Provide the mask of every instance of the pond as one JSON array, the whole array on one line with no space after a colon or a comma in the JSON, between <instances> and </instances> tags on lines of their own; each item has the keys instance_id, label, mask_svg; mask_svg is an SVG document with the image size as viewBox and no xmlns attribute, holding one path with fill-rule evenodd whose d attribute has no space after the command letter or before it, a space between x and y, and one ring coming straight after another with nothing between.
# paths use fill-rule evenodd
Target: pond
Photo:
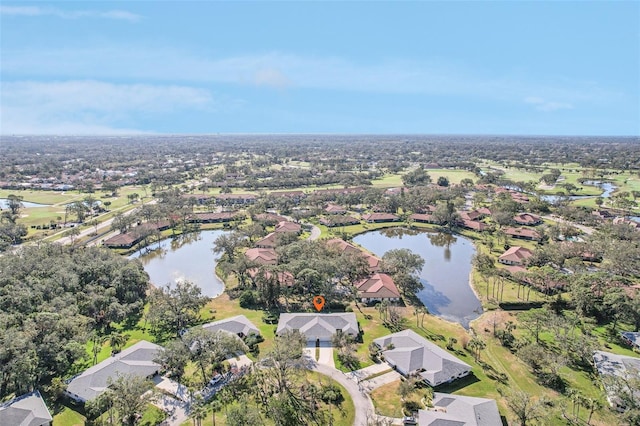
<instances>
[{"instance_id":1,"label":"pond","mask_svg":"<svg viewBox=\"0 0 640 426\"><path fill-rule=\"evenodd\" d=\"M603 198L609 198L614 191L618 188L612 183L610 182L601 181L583 181L582 184L584 185L595 186L601 188L604 192L599 196ZM594 198L598 196L580 195L561 196L559 195L544 195L540 197L543 200L553 204L563 199L574 200L589 198Z\"/></svg>"},{"instance_id":2,"label":"pond","mask_svg":"<svg viewBox=\"0 0 640 426\"><path fill-rule=\"evenodd\" d=\"M151 283L158 288L167 284L173 285L177 282L186 280L192 282L200 287L204 296L215 297L221 294L224 290L224 284L215 274L215 268L218 260L212 250L216 238L228 231L215 230L187 234L173 239L166 239L135 254L129 257L140 259L144 266L145 271L149 274Z\"/></svg>"},{"instance_id":3,"label":"pond","mask_svg":"<svg viewBox=\"0 0 640 426\"><path fill-rule=\"evenodd\" d=\"M49 206L50 205L44 204L40 204L31 202L23 201L20 203L22 204L24 208L45 207ZM8 208L8 199L2 198L0 198L0 209L4 209Z\"/></svg>"},{"instance_id":4,"label":"pond","mask_svg":"<svg viewBox=\"0 0 640 426\"><path fill-rule=\"evenodd\" d=\"M398 228L392 228L385 230L368 232L355 237L353 241L380 257L390 250L405 248L420 256L425 260L425 264L420 274L420 280L425 287L417 295L431 313L450 321L457 322L467 328L470 321L480 316L482 312L481 302L471 288L469 281L475 249L471 241L459 236L442 233L413 230Z\"/></svg>"}]
</instances>

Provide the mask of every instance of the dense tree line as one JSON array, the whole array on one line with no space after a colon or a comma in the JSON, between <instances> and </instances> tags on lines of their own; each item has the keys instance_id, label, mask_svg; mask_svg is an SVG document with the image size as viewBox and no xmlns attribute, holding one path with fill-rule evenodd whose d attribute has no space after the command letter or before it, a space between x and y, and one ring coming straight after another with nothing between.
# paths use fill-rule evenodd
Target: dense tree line
<instances>
[{"instance_id":1,"label":"dense tree line","mask_svg":"<svg viewBox=\"0 0 640 426\"><path fill-rule=\"evenodd\" d=\"M39 247L26 247L18 252L0 257L0 398L12 393L24 393L57 377L65 377L71 374L74 364L88 355L86 345L92 333L108 335L113 323L135 318L140 315L145 301L149 278L138 261L130 261L104 249L92 248L77 250L57 245L43 245Z\"/></svg>"}]
</instances>

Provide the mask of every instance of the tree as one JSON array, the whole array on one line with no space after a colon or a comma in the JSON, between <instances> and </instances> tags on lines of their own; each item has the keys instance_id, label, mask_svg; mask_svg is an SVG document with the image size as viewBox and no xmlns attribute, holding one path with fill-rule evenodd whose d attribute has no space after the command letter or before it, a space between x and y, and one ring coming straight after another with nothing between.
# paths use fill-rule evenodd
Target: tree
<instances>
[{"instance_id":1,"label":"tree","mask_svg":"<svg viewBox=\"0 0 640 426\"><path fill-rule=\"evenodd\" d=\"M540 308L538 309L534 309L521 313L519 316L521 326L528 331L535 340L536 344L540 343L539 337L541 332L545 330L549 324L550 312L545 308Z\"/></svg>"},{"instance_id":2,"label":"tree","mask_svg":"<svg viewBox=\"0 0 640 426\"><path fill-rule=\"evenodd\" d=\"M235 232L227 233L223 234L216 238L214 242L213 252L217 254L223 254L226 258L225 260L229 263L233 263L236 258L235 252L244 244L245 237L240 232L234 231Z\"/></svg>"},{"instance_id":3,"label":"tree","mask_svg":"<svg viewBox=\"0 0 640 426\"><path fill-rule=\"evenodd\" d=\"M179 281L173 286L169 285L156 289L152 290L150 298L149 320L154 331L160 335L167 334L172 334L179 338L181 331L194 324L198 321L201 308L208 302L209 298L201 295L201 289L193 283L188 281Z\"/></svg>"},{"instance_id":4,"label":"tree","mask_svg":"<svg viewBox=\"0 0 640 426\"><path fill-rule=\"evenodd\" d=\"M399 385L397 391L403 401L411 394L416 391L416 380L413 378L402 379Z\"/></svg>"},{"instance_id":5,"label":"tree","mask_svg":"<svg viewBox=\"0 0 640 426\"><path fill-rule=\"evenodd\" d=\"M525 392L518 390L513 390L506 395L507 406L512 410L521 426L525 426L530 422L543 419L545 417L544 400L537 398L535 398Z\"/></svg>"},{"instance_id":6,"label":"tree","mask_svg":"<svg viewBox=\"0 0 640 426\"><path fill-rule=\"evenodd\" d=\"M431 182L431 178L424 168L422 166L409 172L402 176L402 181L404 185L408 187L411 186L426 185Z\"/></svg>"},{"instance_id":7,"label":"tree","mask_svg":"<svg viewBox=\"0 0 640 426\"><path fill-rule=\"evenodd\" d=\"M197 394L194 400L189 407L189 418L193 419L194 423L194 426L202 426L202 420L205 419L207 413L207 409L202 395Z\"/></svg>"},{"instance_id":8,"label":"tree","mask_svg":"<svg viewBox=\"0 0 640 426\"><path fill-rule=\"evenodd\" d=\"M210 370L221 364L224 360L235 356L240 353L246 353L248 349L244 342L236 336L220 330L213 332L201 327L195 327L187 332L183 337L185 346L190 350L190 358L199 368L202 378L202 385L206 384L212 375Z\"/></svg>"},{"instance_id":9,"label":"tree","mask_svg":"<svg viewBox=\"0 0 640 426\"><path fill-rule=\"evenodd\" d=\"M129 339L130 336L131 335L117 332L112 332L108 337L109 345L113 348L114 352L119 352Z\"/></svg>"},{"instance_id":10,"label":"tree","mask_svg":"<svg viewBox=\"0 0 640 426\"><path fill-rule=\"evenodd\" d=\"M152 400L155 396L155 388L152 382L144 377L129 374L125 375L120 375L114 380L110 378L108 381L109 388L106 392L110 392L114 407L122 421L123 424L130 426L136 425L139 421L146 407Z\"/></svg>"},{"instance_id":11,"label":"tree","mask_svg":"<svg viewBox=\"0 0 640 426\"><path fill-rule=\"evenodd\" d=\"M418 255L413 253L407 249L394 249L386 252L383 257L381 269L391 275L399 289L405 294L412 295L421 289L422 285L419 281L418 276L424 265L424 260Z\"/></svg>"},{"instance_id":12,"label":"tree","mask_svg":"<svg viewBox=\"0 0 640 426\"><path fill-rule=\"evenodd\" d=\"M444 176L440 176L437 180L437 185L441 187L448 187L449 185L449 180L448 178Z\"/></svg>"},{"instance_id":13,"label":"tree","mask_svg":"<svg viewBox=\"0 0 640 426\"><path fill-rule=\"evenodd\" d=\"M165 343L163 351L159 351L156 358L154 361L161 365L168 373L165 373L168 377L173 378L179 383L181 383L184 376L186 368L191 358L192 353L189 348L182 339L175 339Z\"/></svg>"}]
</instances>

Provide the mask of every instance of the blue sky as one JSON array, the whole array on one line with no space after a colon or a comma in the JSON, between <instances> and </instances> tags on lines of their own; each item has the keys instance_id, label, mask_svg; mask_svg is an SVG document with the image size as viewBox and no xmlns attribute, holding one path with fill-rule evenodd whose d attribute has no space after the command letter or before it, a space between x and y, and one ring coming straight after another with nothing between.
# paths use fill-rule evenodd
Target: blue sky
<instances>
[{"instance_id":1,"label":"blue sky","mask_svg":"<svg viewBox=\"0 0 640 426\"><path fill-rule=\"evenodd\" d=\"M610 135L640 135L640 2L479 2L216 2L212 1L40 2L2 0L0 7L0 133L10 134L229 133L364 133Z\"/></svg>"}]
</instances>

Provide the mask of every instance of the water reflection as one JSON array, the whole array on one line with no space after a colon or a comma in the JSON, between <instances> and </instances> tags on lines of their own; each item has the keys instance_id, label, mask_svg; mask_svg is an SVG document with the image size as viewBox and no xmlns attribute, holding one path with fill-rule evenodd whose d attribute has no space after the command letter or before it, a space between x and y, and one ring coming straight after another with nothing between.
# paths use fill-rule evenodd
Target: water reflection
<instances>
[{"instance_id":1,"label":"water reflection","mask_svg":"<svg viewBox=\"0 0 640 426\"><path fill-rule=\"evenodd\" d=\"M149 275L152 284L158 287L168 284L172 285L181 280L187 280L193 282L201 288L203 294L210 297L216 297L224 291L224 284L215 274L215 268L218 260L212 250L215 239L226 231L216 230L191 233L164 240L152 246L150 250L142 250L131 256L133 258L138 258L142 261L145 270Z\"/></svg>"},{"instance_id":2,"label":"water reflection","mask_svg":"<svg viewBox=\"0 0 640 426\"><path fill-rule=\"evenodd\" d=\"M473 245L467 238L445 233L427 232L423 230L412 230L401 228L387 229L362 234L354 238L355 242L379 256L383 256L386 252L393 249L406 248L419 255L425 260L425 265L420 274L420 279L425 288L416 295L431 312L445 319L457 322L468 328L469 321L478 317L482 312L481 304L468 283L471 270L471 263L475 250Z\"/></svg>"}]
</instances>

